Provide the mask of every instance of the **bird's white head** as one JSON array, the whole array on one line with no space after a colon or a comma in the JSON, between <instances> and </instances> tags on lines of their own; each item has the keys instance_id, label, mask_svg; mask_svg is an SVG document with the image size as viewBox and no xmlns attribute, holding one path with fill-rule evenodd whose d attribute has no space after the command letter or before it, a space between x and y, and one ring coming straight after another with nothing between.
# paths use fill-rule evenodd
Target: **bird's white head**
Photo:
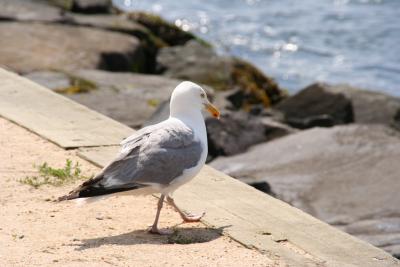
<instances>
[{"instance_id":1,"label":"bird's white head","mask_svg":"<svg viewBox=\"0 0 400 267\"><path fill-rule=\"evenodd\" d=\"M174 117L178 117L187 115L193 113L200 113L203 108L210 112L213 117L219 118L220 113L216 107L211 104L204 89L198 85L192 82L184 81L177 86L174 90L171 96L170 105L170 115Z\"/></svg>"}]
</instances>

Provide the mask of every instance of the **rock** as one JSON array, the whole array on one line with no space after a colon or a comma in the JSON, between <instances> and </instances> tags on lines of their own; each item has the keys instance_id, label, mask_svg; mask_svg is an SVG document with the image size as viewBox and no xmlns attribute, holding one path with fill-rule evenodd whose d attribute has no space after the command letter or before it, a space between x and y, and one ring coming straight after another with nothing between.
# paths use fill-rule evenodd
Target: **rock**
<instances>
[{"instance_id":1,"label":"rock","mask_svg":"<svg viewBox=\"0 0 400 267\"><path fill-rule=\"evenodd\" d=\"M69 11L80 13L93 14L106 13L110 13L112 8L112 5L111 0L48 0L46 1L53 5L57 6Z\"/></svg>"},{"instance_id":2,"label":"rock","mask_svg":"<svg viewBox=\"0 0 400 267\"><path fill-rule=\"evenodd\" d=\"M383 249L387 252L393 255L393 257L394 257L398 259L400 259L400 245L396 245L392 246L385 246Z\"/></svg>"},{"instance_id":3,"label":"rock","mask_svg":"<svg viewBox=\"0 0 400 267\"><path fill-rule=\"evenodd\" d=\"M391 124L395 129L400 130L400 108L396 113L391 123Z\"/></svg>"},{"instance_id":4,"label":"rock","mask_svg":"<svg viewBox=\"0 0 400 267\"><path fill-rule=\"evenodd\" d=\"M376 124L374 123L388 125L392 123L393 119L396 117L396 113L400 111L400 98L395 97L387 95L383 93L364 90L346 85L335 85L335 86L324 84L319 84L328 90L335 93L340 93L344 95L351 100L353 108L354 114L354 118L355 122L359 123Z\"/></svg>"},{"instance_id":5,"label":"rock","mask_svg":"<svg viewBox=\"0 0 400 267\"><path fill-rule=\"evenodd\" d=\"M63 17L59 8L52 6L46 5L45 3L37 1L15 0L0 0L0 20L6 20L29 21L36 21L51 22L62 21Z\"/></svg>"},{"instance_id":6,"label":"rock","mask_svg":"<svg viewBox=\"0 0 400 267\"><path fill-rule=\"evenodd\" d=\"M65 73L60 72L48 71L45 71L41 72L35 72L25 75L25 77L45 87L55 91L61 91L65 90L71 86L73 85L73 83L70 78L70 76Z\"/></svg>"},{"instance_id":7,"label":"rock","mask_svg":"<svg viewBox=\"0 0 400 267\"><path fill-rule=\"evenodd\" d=\"M208 152L210 157L213 158L223 155L232 155L240 153L244 151L252 145L271 140L291 133L293 131L288 126L275 122L269 118L262 118L254 116L244 112L223 112L219 120L210 117L206 119L207 132L208 138Z\"/></svg>"},{"instance_id":8,"label":"rock","mask_svg":"<svg viewBox=\"0 0 400 267\"><path fill-rule=\"evenodd\" d=\"M381 248L392 255L397 258L400 258L400 235L398 232L397 234L385 235L367 235L357 236L361 239L372 244L373 245Z\"/></svg>"},{"instance_id":9,"label":"rock","mask_svg":"<svg viewBox=\"0 0 400 267\"><path fill-rule=\"evenodd\" d=\"M240 91L240 89L235 89L237 90L232 90L222 91L220 90L216 91L216 92L213 99L213 104L222 110L226 110L235 111L240 110L240 107L239 109L235 107L229 99L228 99L230 95L237 91ZM261 108L264 109L264 107ZM258 114L253 114L256 115Z\"/></svg>"},{"instance_id":10,"label":"rock","mask_svg":"<svg viewBox=\"0 0 400 267\"><path fill-rule=\"evenodd\" d=\"M94 69L97 68L115 71L142 71L145 63L144 54L140 46L140 42L137 38L123 34L85 27L76 27L56 24L50 25L51 24L30 23L30 24L11 22L0 23L0 63L17 72L27 73L37 70L60 70L69 71L82 68Z\"/></svg>"},{"instance_id":11,"label":"rock","mask_svg":"<svg viewBox=\"0 0 400 267\"><path fill-rule=\"evenodd\" d=\"M160 17L156 15L148 13L142 12L132 12L127 15L129 19L143 25L151 31L154 35L163 40L164 43L171 46L180 45L184 44L190 40L196 40L206 45L206 42L200 39L191 33L186 31L184 31L175 25L166 21Z\"/></svg>"},{"instance_id":12,"label":"rock","mask_svg":"<svg viewBox=\"0 0 400 267\"><path fill-rule=\"evenodd\" d=\"M62 8L64 10L71 10L74 0L37 0L43 2L56 7Z\"/></svg>"},{"instance_id":13,"label":"rock","mask_svg":"<svg viewBox=\"0 0 400 267\"><path fill-rule=\"evenodd\" d=\"M114 15L87 15L71 13L67 13L66 18L69 23L76 25L87 26L110 30L113 31L118 31L124 33L131 34L142 40L146 41L151 42L153 46L158 48L163 47L168 45L164 41L155 35L148 29L144 26L134 21L128 19L126 14Z\"/></svg>"},{"instance_id":14,"label":"rock","mask_svg":"<svg viewBox=\"0 0 400 267\"><path fill-rule=\"evenodd\" d=\"M339 226L340 229L358 237L363 240L370 243L375 246L384 249L395 257L399 258L400 254L400 217L384 217L377 219L368 219L359 221L343 226Z\"/></svg>"},{"instance_id":15,"label":"rock","mask_svg":"<svg viewBox=\"0 0 400 267\"><path fill-rule=\"evenodd\" d=\"M72 9L70 9L74 12L91 14L102 13L109 13L111 9L112 5L110 0L74 0L73 2Z\"/></svg>"},{"instance_id":16,"label":"rock","mask_svg":"<svg viewBox=\"0 0 400 267\"><path fill-rule=\"evenodd\" d=\"M220 119L208 118L206 120L209 149L209 156L214 157L221 155L233 155L242 152L252 145L266 141L266 137L264 133L264 126L259 119L243 112L236 112L232 113L222 113Z\"/></svg>"},{"instance_id":17,"label":"rock","mask_svg":"<svg viewBox=\"0 0 400 267\"><path fill-rule=\"evenodd\" d=\"M258 190L263 192L272 196L276 196L275 195L272 190L270 186L267 182L263 181L261 182L257 182L251 183L250 181L249 185L257 189Z\"/></svg>"},{"instance_id":18,"label":"rock","mask_svg":"<svg viewBox=\"0 0 400 267\"><path fill-rule=\"evenodd\" d=\"M310 128L315 126L328 127L335 125L349 123L354 121L353 110L351 100L341 93L332 92L325 88L324 84L316 83L309 86L275 106L275 109L283 113L285 122L294 127L302 129Z\"/></svg>"},{"instance_id":19,"label":"rock","mask_svg":"<svg viewBox=\"0 0 400 267\"><path fill-rule=\"evenodd\" d=\"M70 73L57 72L51 71L44 71L42 72L35 72L25 75L25 77L37 83L58 93L66 94L87 93L93 90L98 89L96 83L74 75Z\"/></svg>"},{"instance_id":20,"label":"rock","mask_svg":"<svg viewBox=\"0 0 400 267\"><path fill-rule=\"evenodd\" d=\"M294 96L289 98L276 106L276 109L282 111L286 117L286 121L293 126L300 128L309 128L315 126L329 126L351 122L353 121L362 124L373 124L396 125L396 115L400 110L400 98L387 95L383 93L364 90L346 85L331 85L323 83L317 83L307 87ZM353 116L353 120L351 120L351 113L348 101L351 103Z\"/></svg>"},{"instance_id":21,"label":"rock","mask_svg":"<svg viewBox=\"0 0 400 267\"><path fill-rule=\"evenodd\" d=\"M393 233L400 232L400 217L385 217L387 218L371 219L367 219L350 223L344 227L347 232L354 235L359 235L367 233L370 235L377 236L384 233Z\"/></svg>"},{"instance_id":22,"label":"rock","mask_svg":"<svg viewBox=\"0 0 400 267\"><path fill-rule=\"evenodd\" d=\"M277 197L303 210L320 219L333 224L357 236L384 235L388 238L395 233L400 235L400 226L396 224L400 221L400 183L398 182L400 170L400 133L384 125L361 125L353 124L326 128L315 128L302 131L270 142L257 145L251 148L245 153L229 157L222 157L215 160L210 165L234 177L253 182L259 182L266 181L270 186ZM374 220L374 222L366 226L365 220ZM391 249L399 242L391 243Z\"/></svg>"},{"instance_id":23,"label":"rock","mask_svg":"<svg viewBox=\"0 0 400 267\"><path fill-rule=\"evenodd\" d=\"M169 99L160 103L157 108L151 116L144 122L143 126L147 126L159 123L160 122L167 119L169 117L170 113L169 100L171 99Z\"/></svg>"},{"instance_id":24,"label":"rock","mask_svg":"<svg viewBox=\"0 0 400 267\"><path fill-rule=\"evenodd\" d=\"M75 25L95 27L98 28L128 33L132 33L139 32L147 33L150 31L142 25L138 23L128 20L125 15L89 15L70 13L66 13L66 19L68 19L68 22Z\"/></svg>"},{"instance_id":25,"label":"rock","mask_svg":"<svg viewBox=\"0 0 400 267\"><path fill-rule=\"evenodd\" d=\"M400 130L400 98L388 95L383 93L365 90L349 86L350 85L330 85L322 83L318 83L318 87L324 88L323 90L336 94L341 94L351 101L353 109L354 118L354 122L362 124L381 124L393 126L395 128Z\"/></svg>"},{"instance_id":26,"label":"rock","mask_svg":"<svg viewBox=\"0 0 400 267\"><path fill-rule=\"evenodd\" d=\"M86 106L129 126L135 128L140 127L154 112L159 104L168 99L173 90L180 81L159 76L124 73L109 72L97 70L79 70L65 75L58 73L53 73L53 77L47 72L32 73L26 76L41 84L59 92L66 93L66 96ZM65 88L58 87L65 83L66 76L70 79L71 83ZM58 83L54 81L60 76L60 80ZM80 90L80 85L84 85L83 90ZM88 85L94 85L88 89ZM77 92L87 92L85 93L75 93Z\"/></svg>"},{"instance_id":27,"label":"rock","mask_svg":"<svg viewBox=\"0 0 400 267\"><path fill-rule=\"evenodd\" d=\"M276 120L273 116L269 117L264 116L266 117L261 117L261 123L263 124L265 128L265 132L264 132L267 137L267 141L273 140L287 135L290 134L297 132L297 130L285 124L283 124Z\"/></svg>"},{"instance_id":28,"label":"rock","mask_svg":"<svg viewBox=\"0 0 400 267\"><path fill-rule=\"evenodd\" d=\"M116 15L88 15L69 13L65 15L69 24L82 26L93 27L113 31L115 31L132 35L140 39L142 48L145 54L145 58L143 66L145 73L154 73L156 70L156 55L159 48L167 45L164 41L153 34L152 32L142 25L133 21L127 19L126 14Z\"/></svg>"},{"instance_id":29,"label":"rock","mask_svg":"<svg viewBox=\"0 0 400 267\"><path fill-rule=\"evenodd\" d=\"M249 63L233 57L223 57L216 54L211 47L205 46L195 41L189 41L185 46L167 47L160 49L157 61L160 66L160 71L166 76L181 79L191 80L199 83L206 84L219 91L233 89L238 89L232 92L236 95L228 98L236 109L243 108L249 110L252 105L261 103L265 106L269 106L278 102L283 99L285 95L271 78L266 77L264 74Z\"/></svg>"}]
</instances>

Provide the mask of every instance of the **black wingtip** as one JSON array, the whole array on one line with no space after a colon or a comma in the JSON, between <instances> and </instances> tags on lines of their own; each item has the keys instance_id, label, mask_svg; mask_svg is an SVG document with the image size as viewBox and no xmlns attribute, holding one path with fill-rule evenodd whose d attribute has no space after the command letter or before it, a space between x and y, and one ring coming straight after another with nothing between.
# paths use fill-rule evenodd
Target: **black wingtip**
<instances>
[{"instance_id":1,"label":"black wingtip","mask_svg":"<svg viewBox=\"0 0 400 267\"><path fill-rule=\"evenodd\" d=\"M136 184L128 187L122 188L115 188L95 187L88 187L83 190L79 191L77 196L71 195L72 196L67 196L67 199L70 199L86 197L93 197L117 193L134 190L140 188L145 187L142 185L136 185Z\"/></svg>"},{"instance_id":2,"label":"black wingtip","mask_svg":"<svg viewBox=\"0 0 400 267\"><path fill-rule=\"evenodd\" d=\"M103 187L88 187L84 188L84 189L71 191L68 195L65 195L58 198L56 202L60 202L68 200L71 200L79 198L96 197L98 196L111 194L118 193L126 191L129 191L141 188L146 186L140 185L132 185L132 186L125 188L117 188L107 189Z\"/></svg>"},{"instance_id":3,"label":"black wingtip","mask_svg":"<svg viewBox=\"0 0 400 267\"><path fill-rule=\"evenodd\" d=\"M78 187L70 192L66 195L62 196L57 199L57 202L61 202L63 201L76 199L82 197L81 194L82 191L86 190L91 187L90 186L95 184L103 178L101 174L97 176L92 178L84 182Z\"/></svg>"}]
</instances>

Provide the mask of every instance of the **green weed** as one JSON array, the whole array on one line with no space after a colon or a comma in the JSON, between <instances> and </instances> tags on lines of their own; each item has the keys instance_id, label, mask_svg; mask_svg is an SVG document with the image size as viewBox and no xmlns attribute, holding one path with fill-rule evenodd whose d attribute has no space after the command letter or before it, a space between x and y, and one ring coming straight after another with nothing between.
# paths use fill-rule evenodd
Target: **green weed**
<instances>
[{"instance_id":1,"label":"green weed","mask_svg":"<svg viewBox=\"0 0 400 267\"><path fill-rule=\"evenodd\" d=\"M21 183L29 185L35 188L39 188L40 186L45 185L60 186L78 180L84 179L88 179L88 177L81 175L82 171L81 170L78 161L74 165L71 160L67 159L64 167L60 169L49 166L46 162L38 166L34 166L38 169L39 175L37 176L28 176L20 180Z\"/></svg>"}]
</instances>

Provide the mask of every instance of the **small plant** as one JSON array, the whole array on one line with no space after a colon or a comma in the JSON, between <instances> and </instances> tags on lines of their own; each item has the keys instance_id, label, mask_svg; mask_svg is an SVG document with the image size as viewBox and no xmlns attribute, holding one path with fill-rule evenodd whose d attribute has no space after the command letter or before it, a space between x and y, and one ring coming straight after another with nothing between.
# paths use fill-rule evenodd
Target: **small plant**
<instances>
[{"instance_id":1,"label":"small plant","mask_svg":"<svg viewBox=\"0 0 400 267\"><path fill-rule=\"evenodd\" d=\"M81 175L81 170L77 161L74 165L71 160L67 159L64 167L60 169L49 166L46 162L38 166L33 166L38 169L39 175L37 176L28 176L20 180L21 183L29 185L35 187L33 188L38 188L43 185L47 185L60 186L64 184L72 182L76 180L89 178Z\"/></svg>"}]
</instances>

